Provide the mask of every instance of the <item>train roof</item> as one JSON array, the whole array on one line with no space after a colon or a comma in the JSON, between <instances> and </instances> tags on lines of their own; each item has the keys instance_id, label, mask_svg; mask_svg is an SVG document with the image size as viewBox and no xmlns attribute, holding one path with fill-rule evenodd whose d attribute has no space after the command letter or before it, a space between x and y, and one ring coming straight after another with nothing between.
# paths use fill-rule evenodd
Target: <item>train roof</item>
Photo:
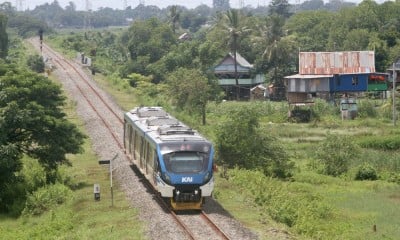
<instances>
[{"instance_id":1,"label":"train roof","mask_svg":"<svg viewBox=\"0 0 400 240\"><path fill-rule=\"evenodd\" d=\"M152 139L156 143L174 142L195 141L209 141L206 139L196 131L186 125L167 113L162 107L137 107L125 113L124 117L126 121L128 121L137 128L141 130L147 137Z\"/></svg>"}]
</instances>

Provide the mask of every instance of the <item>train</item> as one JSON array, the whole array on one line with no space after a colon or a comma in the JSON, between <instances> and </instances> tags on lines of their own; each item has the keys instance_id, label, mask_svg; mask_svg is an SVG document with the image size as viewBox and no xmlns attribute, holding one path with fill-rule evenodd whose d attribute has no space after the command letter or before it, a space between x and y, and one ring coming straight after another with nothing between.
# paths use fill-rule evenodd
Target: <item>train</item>
<instances>
[{"instance_id":1,"label":"train","mask_svg":"<svg viewBox=\"0 0 400 240\"><path fill-rule=\"evenodd\" d=\"M201 210L206 198L212 196L214 185L214 148L211 142L196 131L186 125L165 111L162 107L157 106L143 107L134 108L124 114L124 147L126 155L141 172L153 187L170 206L174 210Z\"/></svg>"}]
</instances>

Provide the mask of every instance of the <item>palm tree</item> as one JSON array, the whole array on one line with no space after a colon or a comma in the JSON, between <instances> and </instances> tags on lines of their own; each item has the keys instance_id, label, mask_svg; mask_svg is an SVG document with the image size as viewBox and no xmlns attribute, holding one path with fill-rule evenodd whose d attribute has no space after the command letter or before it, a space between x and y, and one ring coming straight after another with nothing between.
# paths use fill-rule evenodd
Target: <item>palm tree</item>
<instances>
[{"instance_id":1,"label":"palm tree","mask_svg":"<svg viewBox=\"0 0 400 240\"><path fill-rule=\"evenodd\" d=\"M240 36L245 32L249 31L249 29L245 27L241 27L240 24L240 17L239 10L235 9L231 9L226 12L227 24L225 28L227 29L229 34L230 48L233 53L234 59L234 67L235 71L234 73L235 77L236 91L236 99L239 100L240 98L240 89L238 80L237 67L237 57L238 41L240 40Z\"/></svg>"},{"instance_id":2,"label":"palm tree","mask_svg":"<svg viewBox=\"0 0 400 240\"><path fill-rule=\"evenodd\" d=\"M285 23L285 17L275 14L273 14L266 19L267 21L265 26L263 26L262 33L266 47L263 53L262 58L266 61L266 65L264 71L270 72L271 79L274 86L283 91L283 83L282 79L285 74L291 72L291 62L287 59L296 59L295 55L297 54L295 44L290 38L286 37L286 33L283 27ZM275 92L279 95L283 95L283 93L278 94L278 92Z\"/></svg>"},{"instance_id":3,"label":"palm tree","mask_svg":"<svg viewBox=\"0 0 400 240\"><path fill-rule=\"evenodd\" d=\"M180 18L180 14L177 8L177 5L174 5L170 7L169 12L169 16L170 20L169 20L172 26L173 33L175 33L176 29L176 25Z\"/></svg>"}]
</instances>

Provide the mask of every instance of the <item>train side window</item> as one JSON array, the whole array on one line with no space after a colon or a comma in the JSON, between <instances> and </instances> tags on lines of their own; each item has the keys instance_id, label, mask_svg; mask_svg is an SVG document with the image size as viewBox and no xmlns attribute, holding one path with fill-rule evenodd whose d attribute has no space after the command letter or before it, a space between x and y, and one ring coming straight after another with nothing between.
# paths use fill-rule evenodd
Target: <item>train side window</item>
<instances>
[{"instance_id":1,"label":"train side window","mask_svg":"<svg viewBox=\"0 0 400 240\"><path fill-rule=\"evenodd\" d=\"M139 152L140 148L139 144L140 145L139 143L140 137L138 133L136 131L135 136L135 140L134 147L135 145L134 150L135 148L134 158L137 159L139 158Z\"/></svg>"},{"instance_id":2,"label":"train side window","mask_svg":"<svg viewBox=\"0 0 400 240\"><path fill-rule=\"evenodd\" d=\"M128 140L129 148L128 150L131 155L132 151L132 137L133 131L132 126L129 125L128 128L127 138Z\"/></svg>"},{"instance_id":3,"label":"train side window","mask_svg":"<svg viewBox=\"0 0 400 240\"><path fill-rule=\"evenodd\" d=\"M130 153L135 154L135 138L137 133L136 133L135 129L132 129L132 134L130 139L128 140L131 142L132 148L131 146L132 150L131 150L132 152Z\"/></svg>"},{"instance_id":4,"label":"train side window","mask_svg":"<svg viewBox=\"0 0 400 240\"><path fill-rule=\"evenodd\" d=\"M154 168L156 171L157 172L161 172L160 166L159 165L159 161L157 153L154 151L154 161L153 159L154 163Z\"/></svg>"}]
</instances>

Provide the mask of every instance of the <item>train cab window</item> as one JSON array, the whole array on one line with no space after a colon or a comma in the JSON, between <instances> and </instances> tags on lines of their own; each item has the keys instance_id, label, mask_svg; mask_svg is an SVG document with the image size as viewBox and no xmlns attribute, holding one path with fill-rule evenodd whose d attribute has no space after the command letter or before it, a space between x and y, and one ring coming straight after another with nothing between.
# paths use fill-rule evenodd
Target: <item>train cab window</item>
<instances>
[{"instance_id":1,"label":"train cab window","mask_svg":"<svg viewBox=\"0 0 400 240\"><path fill-rule=\"evenodd\" d=\"M167 169L172 172L177 173L190 173L199 172L203 171L206 166L205 161L206 163L206 154L197 152L172 152L174 153L167 154L164 156L164 160L166 163Z\"/></svg>"}]
</instances>

